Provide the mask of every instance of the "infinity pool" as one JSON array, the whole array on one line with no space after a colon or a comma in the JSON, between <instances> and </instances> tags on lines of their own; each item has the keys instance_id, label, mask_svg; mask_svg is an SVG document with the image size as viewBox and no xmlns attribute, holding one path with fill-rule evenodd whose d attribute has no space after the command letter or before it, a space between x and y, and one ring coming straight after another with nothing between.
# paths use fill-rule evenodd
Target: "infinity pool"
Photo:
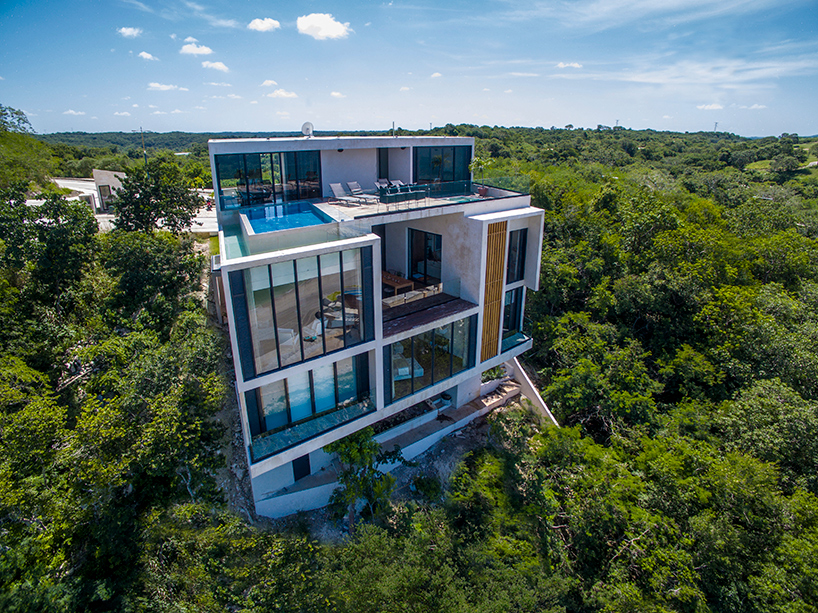
<instances>
[{"instance_id":1,"label":"infinity pool","mask_svg":"<svg viewBox=\"0 0 818 613\"><path fill-rule=\"evenodd\" d=\"M247 211L247 219L255 233L259 234L294 228L299 228L333 222L333 219L308 202L293 202L274 205Z\"/></svg>"}]
</instances>

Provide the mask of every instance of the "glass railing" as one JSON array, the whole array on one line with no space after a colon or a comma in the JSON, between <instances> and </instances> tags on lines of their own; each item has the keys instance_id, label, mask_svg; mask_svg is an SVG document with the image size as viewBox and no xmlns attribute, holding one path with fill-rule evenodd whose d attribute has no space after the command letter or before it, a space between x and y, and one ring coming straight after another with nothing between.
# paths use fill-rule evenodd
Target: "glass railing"
<instances>
[{"instance_id":1,"label":"glass railing","mask_svg":"<svg viewBox=\"0 0 818 613\"><path fill-rule=\"evenodd\" d=\"M491 189L502 191L514 192L522 194L530 194L530 186L531 182L530 175L521 175L486 177L482 180L474 179L475 192L482 184ZM490 190L489 196L497 197L504 194L496 193L492 194Z\"/></svg>"},{"instance_id":2,"label":"glass railing","mask_svg":"<svg viewBox=\"0 0 818 613\"><path fill-rule=\"evenodd\" d=\"M277 453L315 437L323 433L366 414L375 411L375 405L370 399L366 398L323 414L317 415L303 421L292 424L279 431L268 432L258 436L252 441L251 454L254 462Z\"/></svg>"},{"instance_id":3,"label":"glass railing","mask_svg":"<svg viewBox=\"0 0 818 613\"><path fill-rule=\"evenodd\" d=\"M415 306L423 308L432 302L432 298L438 297L434 302L444 302L451 299L460 297L461 283L460 279L453 279L431 283L426 283L402 279L408 285L404 288L400 287L396 288L394 295L383 297L382 302L384 320L388 320L393 316L413 311L411 304L416 302ZM386 287L387 276L384 276L384 287ZM424 301L421 305L420 301Z\"/></svg>"}]
</instances>

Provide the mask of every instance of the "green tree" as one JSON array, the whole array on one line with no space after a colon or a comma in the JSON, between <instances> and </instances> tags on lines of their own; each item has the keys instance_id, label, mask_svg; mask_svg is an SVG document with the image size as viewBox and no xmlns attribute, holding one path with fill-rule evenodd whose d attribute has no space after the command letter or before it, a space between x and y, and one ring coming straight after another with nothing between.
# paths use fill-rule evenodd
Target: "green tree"
<instances>
[{"instance_id":1,"label":"green tree","mask_svg":"<svg viewBox=\"0 0 818 613\"><path fill-rule=\"evenodd\" d=\"M151 232L161 225L165 229L177 234L190 226L198 210L203 204L203 200L192 188L191 180L187 177L176 163L163 157L150 159L146 167L138 166L130 171L122 181L122 188L117 191L113 204L116 214L114 223L117 228L129 231Z\"/></svg>"},{"instance_id":2,"label":"green tree","mask_svg":"<svg viewBox=\"0 0 818 613\"><path fill-rule=\"evenodd\" d=\"M379 466L398 462L406 463L398 446L391 451L382 450L380 444L373 439L374 431L370 426L323 447L325 452L336 454L341 465L341 470L338 476L339 487L332 494L331 505L347 510L349 532L354 533L356 509L359 501L363 500L370 517L374 517L383 512L390 498L395 479L391 474L380 472Z\"/></svg>"}]
</instances>

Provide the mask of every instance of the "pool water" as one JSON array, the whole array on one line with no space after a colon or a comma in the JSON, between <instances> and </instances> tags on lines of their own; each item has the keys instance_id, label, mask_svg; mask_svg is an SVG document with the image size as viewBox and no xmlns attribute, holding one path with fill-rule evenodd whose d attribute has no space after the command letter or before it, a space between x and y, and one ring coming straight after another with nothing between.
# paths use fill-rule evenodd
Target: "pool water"
<instances>
[{"instance_id":1,"label":"pool water","mask_svg":"<svg viewBox=\"0 0 818 613\"><path fill-rule=\"evenodd\" d=\"M272 232L282 230L312 226L332 222L330 217L308 202L294 202L274 205L252 210L247 212L248 221L256 234Z\"/></svg>"}]
</instances>

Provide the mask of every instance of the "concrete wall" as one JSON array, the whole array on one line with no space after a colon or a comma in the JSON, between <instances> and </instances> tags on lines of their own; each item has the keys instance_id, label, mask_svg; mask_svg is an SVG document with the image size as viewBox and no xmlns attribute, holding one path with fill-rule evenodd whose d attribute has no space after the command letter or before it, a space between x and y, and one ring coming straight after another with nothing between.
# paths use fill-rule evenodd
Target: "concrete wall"
<instances>
[{"instance_id":1,"label":"concrete wall","mask_svg":"<svg viewBox=\"0 0 818 613\"><path fill-rule=\"evenodd\" d=\"M336 150L321 151L322 194L329 199L333 195L330 185L332 183L339 183L348 191L347 182L357 181L364 191L374 190L374 183L377 178L377 149L344 149L341 153Z\"/></svg>"}]
</instances>

